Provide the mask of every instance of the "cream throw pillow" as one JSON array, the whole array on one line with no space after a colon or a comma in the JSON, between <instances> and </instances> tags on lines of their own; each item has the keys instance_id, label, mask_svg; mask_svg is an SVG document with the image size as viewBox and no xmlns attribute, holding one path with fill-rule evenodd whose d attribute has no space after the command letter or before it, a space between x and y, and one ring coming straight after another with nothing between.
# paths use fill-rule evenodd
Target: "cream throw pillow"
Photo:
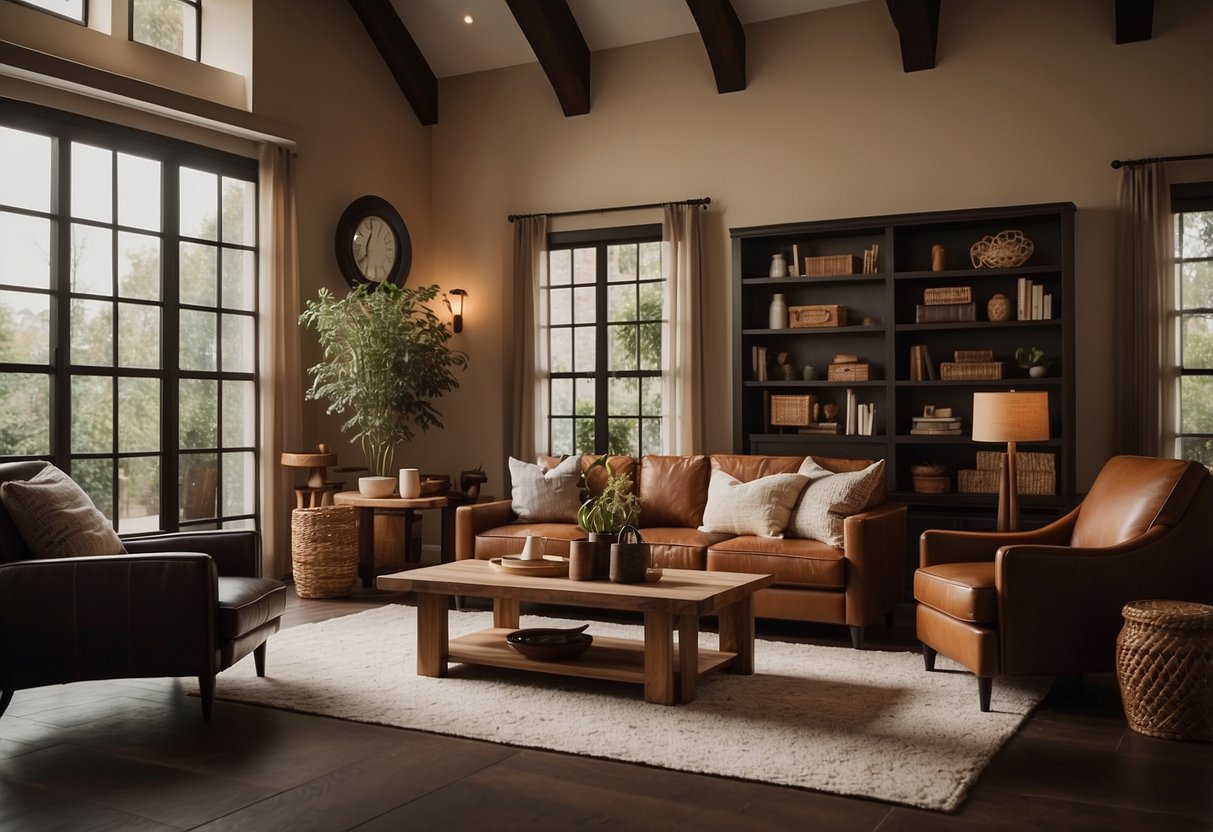
<instances>
[{"instance_id":1,"label":"cream throw pillow","mask_svg":"<svg viewBox=\"0 0 1213 832\"><path fill-rule=\"evenodd\" d=\"M56 466L49 465L29 480L4 482L0 487L0 499L34 557L58 557L125 554L126 550L109 522L80 487Z\"/></svg>"},{"instance_id":2,"label":"cream throw pillow","mask_svg":"<svg viewBox=\"0 0 1213 832\"><path fill-rule=\"evenodd\" d=\"M879 460L861 471L833 473L814 462L811 458L806 458L797 472L811 480L792 513L787 529L789 537L815 539L839 548L844 548L843 530L846 517L856 514L868 507L884 476L885 460Z\"/></svg>"},{"instance_id":3,"label":"cream throw pillow","mask_svg":"<svg viewBox=\"0 0 1213 832\"><path fill-rule=\"evenodd\" d=\"M576 514L580 504L580 457L575 455L567 458L550 470L510 457L508 461L512 486L512 508L519 520L533 522L576 522Z\"/></svg>"},{"instance_id":4,"label":"cream throw pillow","mask_svg":"<svg viewBox=\"0 0 1213 832\"><path fill-rule=\"evenodd\" d=\"M716 470L711 473L706 506L700 531L781 538L796 500L809 480L801 474L774 474L743 483L725 472Z\"/></svg>"}]
</instances>

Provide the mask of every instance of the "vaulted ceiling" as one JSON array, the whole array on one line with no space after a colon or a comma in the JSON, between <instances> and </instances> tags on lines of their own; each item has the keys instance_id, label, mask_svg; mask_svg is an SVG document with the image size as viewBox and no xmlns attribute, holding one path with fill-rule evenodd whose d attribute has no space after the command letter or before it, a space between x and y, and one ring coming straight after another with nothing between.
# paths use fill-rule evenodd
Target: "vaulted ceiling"
<instances>
[{"instance_id":1,"label":"vaulted ceiling","mask_svg":"<svg viewBox=\"0 0 1213 832\"><path fill-rule=\"evenodd\" d=\"M590 86L591 58L594 51L699 32L720 94L746 89L746 24L800 14L864 0L461 0L457 5L449 0L349 0L422 125L438 123L438 78L539 61L566 116L589 113L591 106ZM885 0L891 24L897 30L903 68L906 73L935 68L940 18L940 0ZM1151 39L1154 0L1106 0L1115 19L1117 44Z\"/></svg>"}]
</instances>

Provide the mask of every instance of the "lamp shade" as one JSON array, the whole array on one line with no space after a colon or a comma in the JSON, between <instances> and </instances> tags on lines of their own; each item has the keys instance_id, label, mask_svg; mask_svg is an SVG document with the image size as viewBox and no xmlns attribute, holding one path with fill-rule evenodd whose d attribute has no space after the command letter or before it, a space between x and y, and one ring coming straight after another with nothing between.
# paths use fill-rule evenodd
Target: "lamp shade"
<instances>
[{"instance_id":1,"label":"lamp shade","mask_svg":"<svg viewBox=\"0 0 1213 832\"><path fill-rule=\"evenodd\" d=\"M1041 391L1012 392L975 392L973 399L973 416L972 439L976 441L1001 442L1023 442L1048 440L1049 434L1048 393Z\"/></svg>"}]
</instances>

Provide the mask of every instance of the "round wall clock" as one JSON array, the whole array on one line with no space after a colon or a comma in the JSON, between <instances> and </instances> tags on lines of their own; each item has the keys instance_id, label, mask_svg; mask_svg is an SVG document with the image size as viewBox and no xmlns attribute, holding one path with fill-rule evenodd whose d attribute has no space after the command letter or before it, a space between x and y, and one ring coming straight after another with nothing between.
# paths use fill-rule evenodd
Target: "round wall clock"
<instances>
[{"instance_id":1,"label":"round wall clock","mask_svg":"<svg viewBox=\"0 0 1213 832\"><path fill-rule=\"evenodd\" d=\"M366 195L354 200L343 212L337 224L335 239L335 252L338 265L346 280L353 289L365 283L381 284L387 281L401 287L407 278L411 263L411 241L403 219L390 203L378 196Z\"/></svg>"}]
</instances>

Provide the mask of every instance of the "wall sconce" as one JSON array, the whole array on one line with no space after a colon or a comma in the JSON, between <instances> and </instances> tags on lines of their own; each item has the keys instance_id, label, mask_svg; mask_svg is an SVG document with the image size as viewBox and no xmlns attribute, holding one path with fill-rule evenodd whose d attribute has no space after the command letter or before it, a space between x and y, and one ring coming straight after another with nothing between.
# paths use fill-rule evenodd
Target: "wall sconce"
<instances>
[{"instance_id":1,"label":"wall sconce","mask_svg":"<svg viewBox=\"0 0 1213 832\"><path fill-rule=\"evenodd\" d=\"M452 290L447 294L458 297L458 311L453 308L450 298L444 295L444 303L453 316L452 325L452 329L454 333L460 333L463 328L463 307L464 301L468 294L465 290L458 288Z\"/></svg>"}]
</instances>

